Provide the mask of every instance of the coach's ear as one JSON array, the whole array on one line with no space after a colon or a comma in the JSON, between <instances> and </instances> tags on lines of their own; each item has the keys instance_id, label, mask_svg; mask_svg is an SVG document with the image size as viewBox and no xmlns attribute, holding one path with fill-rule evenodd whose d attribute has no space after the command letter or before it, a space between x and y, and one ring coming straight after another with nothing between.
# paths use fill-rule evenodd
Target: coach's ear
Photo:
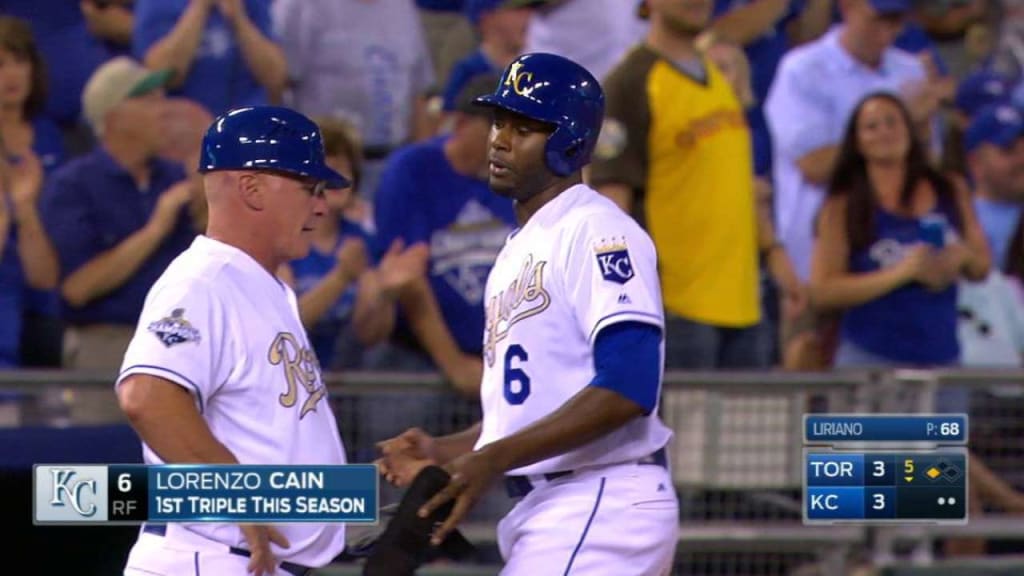
<instances>
[{"instance_id":1,"label":"coach's ear","mask_svg":"<svg viewBox=\"0 0 1024 576\"><path fill-rule=\"evenodd\" d=\"M265 208L266 200L263 192L264 187L260 185L258 175L251 173L241 173L238 178L238 187L241 199L246 206L255 211L263 211Z\"/></svg>"}]
</instances>

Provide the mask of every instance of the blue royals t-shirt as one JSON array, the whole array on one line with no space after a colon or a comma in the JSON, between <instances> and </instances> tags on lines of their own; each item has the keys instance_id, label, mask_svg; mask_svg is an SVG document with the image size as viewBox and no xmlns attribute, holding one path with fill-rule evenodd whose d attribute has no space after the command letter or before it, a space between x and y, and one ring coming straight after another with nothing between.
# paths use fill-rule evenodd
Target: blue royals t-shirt
<instances>
[{"instance_id":1,"label":"blue royals t-shirt","mask_svg":"<svg viewBox=\"0 0 1024 576\"><path fill-rule=\"evenodd\" d=\"M240 47L230 26L216 7L211 10L199 46L184 83L180 88L171 91L172 95L183 96L201 103L215 116L236 107L264 105L269 101L266 92L253 76L243 58ZM141 61L152 46L171 32L188 5L190 0L136 0L134 10L133 55ZM255 26L268 38L273 38L270 8L271 0L243 0L244 8Z\"/></svg>"},{"instance_id":2,"label":"blue royals t-shirt","mask_svg":"<svg viewBox=\"0 0 1024 576\"><path fill-rule=\"evenodd\" d=\"M490 190L486 181L456 173L444 154L443 147L447 137L441 137L406 147L394 153L383 173L375 199L377 239L377 253L382 254L396 238L402 238L407 245L425 241L429 246L430 256L428 267L429 281L445 322L461 350L473 354L481 353L484 327L484 290L491 267L514 226L515 220L512 200L497 195ZM404 323L400 321L398 337L410 338Z\"/></svg>"},{"instance_id":3,"label":"blue royals t-shirt","mask_svg":"<svg viewBox=\"0 0 1024 576\"><path fill-rule=\"evenodd\" d=\"M339 354L339 337L350 327L358 290L358 282L353 281L334 304L308 333L312 346L323 369L359 368L360 361L358 345L348 346ZM370 236L358 224L342 219L340 226L338 240L330 252L321 252L314 246L305 258L293 260L290 264L295 279L296 293L299 297L313 288L333 269L337 262L336 253L347 238L362 238L370 250Z\"/></svg>"},{"instance_id":4,"label":"blue royals t-shirt","mask_svg":"<svg viewBox=\"0 0 1024 576\"><path fill-rule=\"evenodd\" d=\"M947 365L958 362L960 353L957 335L957 291L956 282L941 292L933 292L913 281L879 298L847 310L842 321L842 337L872 354L903 364L916 366ZM951 222L952 209L939 207L921 218L899 216L880 209L875 211L876 239L867 249L851 252L850 273L866 273L897 264L910 244L926 242L941 250L957 234Z\"/></svg>"},{"instance_id":5,"label":"blue royals t-shirt","mask_svg":"<svg viewBox=\"0 0 1024 576\"><path fill-rule=\"evenodd\" d=\"M4 319L0 324L0 368L11 367L18 365L20 339L23 312L27 310L48 316L57 316L59 312L59 300L55 291L41 291L28 288L24 283L24 276L17 250L17 232L12 223L0 257L0 318ZM42 165L44 176L49 176L65 159L61 133L54 123L46 117L40 116L33 120L33 150ZM12 162L18 161L13 157Z\"/></svg>"}]
</instances>

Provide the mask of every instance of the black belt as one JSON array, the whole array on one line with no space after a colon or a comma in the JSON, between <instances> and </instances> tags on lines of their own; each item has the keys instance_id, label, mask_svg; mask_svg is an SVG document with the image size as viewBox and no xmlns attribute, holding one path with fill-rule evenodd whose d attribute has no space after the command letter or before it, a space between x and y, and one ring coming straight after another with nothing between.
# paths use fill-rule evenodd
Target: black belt
<instances>
[{"instance_id":1,"label":"black belt","mask_svg":"<svg viewBox=\"0 0 1024 576\"><path fill-rule=\"evenodd\" d=\"M532 491L535 487L528 476L506 476L504 481L507 494L511 498L522 498ZM637 463L641 465L656 465L668 469L666 448L662 447L650 455L639 460ZM543 474L543 478L549 482L568 476L576 472L573 470L555 472Z\"/></svg>"},{"instance_id":2,"label":"black belt","mask_svg":"<svg viewBox=\"0 0 1024 576\"><path fill-rule=\"evenodd\" d=\"M280 569L294 576L307 576L312 572L312 568L285 561L279 564ZM144 524L143 532L163 537L166 535L166 525L152 524ZM229 553L245 557L251 557L251 551L242 548L229 547Z\"/></svg>"}]
</instances>

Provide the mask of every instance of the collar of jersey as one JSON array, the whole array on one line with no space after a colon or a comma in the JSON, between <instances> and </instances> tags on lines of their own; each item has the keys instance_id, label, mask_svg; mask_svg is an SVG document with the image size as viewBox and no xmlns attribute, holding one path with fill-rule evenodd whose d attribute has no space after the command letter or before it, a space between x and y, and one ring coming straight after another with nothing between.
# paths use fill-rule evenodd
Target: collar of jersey
<instances>
[{"instance_id":1,"label":"collar of jersey","mask_svg":"<svg viewBox=\"0 0 1024 576\"><path fill-rule=\"evenodd\" d=\"M243 270L248 278L259 278L260 284L271 290L275 289L279 292L285 287L280 280L265 269L247 253L238 248L204 235L198 235L194 242L205 251L223 255L227 261Z\"/></svg>"},{"instance_id":2,"label":"collar of jersey","mask_svg":"<svg viewBox=\"0 0 1024 576\"><path fill-rule=\"evenodd\" d=\"M533 214L526 224L516 229L510 234L509 239L513 238L525 230L528 230L536 226L547 226L555 222L566 212L567 208L576 202L578 198L588 190L587 186L583 184L577 184L564 191L544 205L538 211Z\"/></svg>"}]
</instances>

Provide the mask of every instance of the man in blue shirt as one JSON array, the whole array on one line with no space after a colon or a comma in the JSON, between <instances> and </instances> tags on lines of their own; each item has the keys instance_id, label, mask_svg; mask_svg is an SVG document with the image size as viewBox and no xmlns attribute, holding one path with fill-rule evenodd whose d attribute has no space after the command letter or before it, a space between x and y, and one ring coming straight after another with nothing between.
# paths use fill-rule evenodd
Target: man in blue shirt
<instances>
[{"instance_id":1,"label":"man in blue shirt","mask_svg":"<svg viewBox=\"0 0 1024 576\"><path fill-rule=\"evenodd\" d=\"M133 38L133 54L153 70L172 69L173 76L169 86L173 93L201 102L214 116L236 107L262 105L279 100L287 80L286 62L283 52L271 39L270 0L138 0L135 5L135 18Z\"/></svg>"},{"instance_id":2,"label":"man in blue shirt","mask_svg":"<svg viewBox=\"0 0 1024 576\"><path fill-rule=\"evenodd\" d=\"M1019 223L1024 205L1024 113L1010 104L997 104L984 109L975 116L965 133L964 142L970 172L974 185L974 204L980 223L992 252L993 269L1005 270L1011 241Z\"/></svg>"},{"instance_id":3,"label":"man in blue shirt","mask_svg":"<svg viewBox=\"0 0 1024 576\"><path fill-rule=\"evenodd\" d=\"M459 390L471 396L477 395L482 367L480 359L484 321L483 297L486 280L496 257L515 222L512 202L491 193L485 178L487 167L487 142L491 120L486 111L472 105L473 97L493 91L498 82L498 77L480 76L467 85L459 99L452 134L400 149L387 164L376 197L376 222L378 246L387 247L399 237L407 246L423 241L431 246L427 280L404 291L400 298L402 319L392 339L392 357L386 362L407 367L430 367L433 363L444 372Z\"/></svg>"},{"instance_id":4,"label":"man in blue shirt","mask_svg":"<svg viewBox=\"0 0 1024 576\"><path fill-rule=\"evenodd\" d=\"M497 75L521 53L525 42L526 32L530 16L530 9L523 7L506 8L507 0L467 0L465 8L467 19L478 32L480 40L478 49L455 64L449 77L443 95L443 109L447 112L454 110L457 97L468 82L478 75L485 74Z\"/></svg>"},{"instance_id":5,"label":"man in blue shirt","mask_svg":"<svg viewBox=\"0 0 1024 576\"><path fill-rule=\"evenodd\" d=\"M93 153L74 159L54 173L45 186L42 201L43 222L57 252L61 267L60 289L70 333L65 352L65 364L74 368L117 369L129 342L149 288L171 260L189 245L195 233L183 208L191 196L182 166L157 158L163 133L161 118L164 85L170 72L150 72L128 57L118 57L99 67L88 83L82 96L83 111L100 144Z\"/></svg>"}]
</instances>

